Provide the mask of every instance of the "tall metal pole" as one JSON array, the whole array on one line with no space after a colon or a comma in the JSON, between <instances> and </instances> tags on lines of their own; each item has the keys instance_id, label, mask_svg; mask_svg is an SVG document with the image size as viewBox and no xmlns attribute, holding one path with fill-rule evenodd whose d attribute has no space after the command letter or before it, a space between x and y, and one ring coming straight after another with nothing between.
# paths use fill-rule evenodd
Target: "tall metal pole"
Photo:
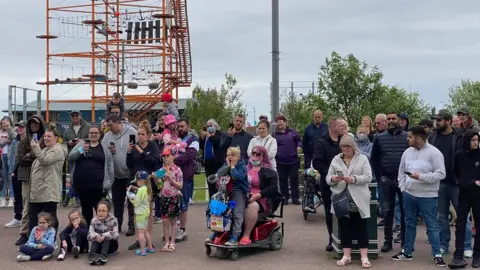
<instances>
[{"instance_id":1,"label":"tall metal pole","mask_svg":"<svg viewBox=\"0 0 480 270\"><path fill-rule=\"evenodd\" d=\"M37 115L41 115L41 95L42 91L38 90L37 93ZM27 120L26 118L23 120Z\"/></svg>"},{"instance_id":2,"label":"tall metal pole","mask_svg":"<svg viewBox=\"0 0 480 270\"><path fill-rule=\"evenodd\" d=\"M272 77L271 98L272 102L271 107L271 118L273 121L279 112L279 98L280 100L279 93L279 62L280 58L279 43L279 0L272 0Z\"/></svg>"},{"instance_id":3,"label":"tall metal pole","mask_svg":"<svg viewBox=\"0 0 480 270\"><path fill-rule=\"evenodd\" d=\"M122 87L121 94L122 98L124 97L125 93L125 81L124 83L125 75L125 42L123 39L122 44L122 64L121 77Z\"/></svg>"},{"instance_id":4,"label":"tall metal pole","mask_svg":"<svg viewBox=\"0 0 480 270\"><path fill-rule=\"evenodd\" d=\"M15 86L9 85L8 88L8 110L9 116L12 120L13 119L12 116L13 116L12 109L13 100L12 99L12 95L13 87Z\"/></svg>"},{"instance_id":5,"label":"tall metal pole","mask_svg":"<svg viewBox=\"0 0 480 270\"><path fill-rule=\"evenodd\" d=\"M27 90L28 90L27 88L23 88L23 114L22 118L23 120L27 120Z\"/></svg>"}]
</instances>

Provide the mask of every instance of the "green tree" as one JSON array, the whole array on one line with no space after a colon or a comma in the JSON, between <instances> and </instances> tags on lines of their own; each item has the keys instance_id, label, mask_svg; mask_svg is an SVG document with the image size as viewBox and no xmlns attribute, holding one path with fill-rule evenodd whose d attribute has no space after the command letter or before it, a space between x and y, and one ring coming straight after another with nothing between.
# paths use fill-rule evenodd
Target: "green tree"
<instances>
[{"instance_id":1,"label":"green tree","mask_svg":"<svg viewBox=\"0 0 480 270\"><path fill-rule=\"evenodd\" d=\"M455 113L459 108L464 106L468 107L471 115L476 120L480 119L480 81L462 80L460 85L456 85L451 87L449 91L449 102L448 106L452 113Z\"/></svg>"},{"instance_id":2,"label":"green tree","mask_svg":"<svg viewBox=\"0 0 480 270\"><path fill-rule=\"evenodd\" d=\"M192 99L188 99L185 109L185 114L190 117L191 124L191 128L200 131L208 119L215 119L224 131L228 126L236 113L245 113L245 109L240 99L243 93L243 92L236 87L237 81L231 74L225 74L225 84L223 84L219 87L204 89L198 84L194 89Z\"/></svg>"}]
</instances>

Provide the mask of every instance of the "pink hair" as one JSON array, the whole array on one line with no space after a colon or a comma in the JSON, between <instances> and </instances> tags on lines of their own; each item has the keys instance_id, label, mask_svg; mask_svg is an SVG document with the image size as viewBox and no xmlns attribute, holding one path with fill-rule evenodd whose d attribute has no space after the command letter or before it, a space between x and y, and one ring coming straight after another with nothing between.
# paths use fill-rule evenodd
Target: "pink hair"
<instances>
[{"instance_id":1,"label":"pink hair","mask_svg":"<svg viewBox=\"0 0 480 270\"><path fill-rule=\"evenodd\" d=\"M261 146L255 146L254 148L253 146L252 152L256 151L261 153L263 158L262 159L260 165L262 167L266 168L273 169L273 167L269 159L268 152L265 147ZM251 170L253 166L251 166L253 165L249 162L247 166L247 170Z\"/></svg>"}]
</instances>

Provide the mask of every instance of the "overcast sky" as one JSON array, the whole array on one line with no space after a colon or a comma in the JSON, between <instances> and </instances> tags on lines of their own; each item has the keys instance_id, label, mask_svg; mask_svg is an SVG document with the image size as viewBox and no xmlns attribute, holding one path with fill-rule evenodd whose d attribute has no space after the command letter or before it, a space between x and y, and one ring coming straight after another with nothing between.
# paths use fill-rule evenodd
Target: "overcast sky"
<instances>
[{"instance_id":1,"label":"overcast sky","mask_svg":"<svg viewBox=\"0 0 480 270\"><path fill-rule=\"evenodd\" d=\"M452 1L448 0L412 1L346 0L342 1L322 0L285 0L280 2L280 48L281 52L280 75L282 86L289 86L288 81L316 81L319 67L334 50L343 55L350 53L372 65L377 65L384 74L384 82L420 92L422 98L434 105L439 106L448 100L448 88L462 79L478 79L480 72L480 0ZM221 85L226 72L232 73L238 80L240 88L244 91L243 100L248 105L249 119L253 121L253 108L256 107L256 116L269 113L270 98L269 85L271 78L271 0L247 0L237 1L211 0L187 1L191 36L193 71L193 83L207 87ZM0 8L5 11L0 19L3 37L2 64L0 68L0 84L3 90L10 84L40 89L35 83L45 76L45 43L36 39L36 35L44 33L45 1L27 0L23 1L0 1ZM73 90L69 88L52 90L52 96L67 98L90 97L88 90ZM7 107L7 95L0 95L0 102L2 109ZM190 89L183 89L179 96L190 96ZM64 4L76 2L72 0L65 0ZM302 86L311 85L305 82Z\"/></svg>"}]
</instances>

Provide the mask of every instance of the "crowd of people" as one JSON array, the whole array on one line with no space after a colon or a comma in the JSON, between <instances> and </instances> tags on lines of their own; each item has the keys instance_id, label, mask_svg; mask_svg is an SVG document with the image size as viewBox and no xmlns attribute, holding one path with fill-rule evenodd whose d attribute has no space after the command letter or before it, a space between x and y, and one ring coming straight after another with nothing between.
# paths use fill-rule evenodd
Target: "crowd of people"
<instances>
[{"instance_id":1,"label":"crowd of people","mask_svg":"<svg viewBox=\"0 0 480 270\"><path fill-rule=\"evenodd\" d=\"M480 183L477 168L480 163L478 142L480 129L477 122L470 117L468 108L460 108L454 116L445 109L430 119L425 119L410 128L408 114L393 112L377 115L374 121L367 115L355 130L349 129L347 122L339 117L332 117L325 124L321 110L314 111L312 122L302 134L289 127L285 115L278 115L274 120L277 128L270 133L270 121L262 116L257 126L256 137L245 131L245 116L237 114L224 132L215 119L209 119L199 134L189 128L189 117L179 117L171 97L164 97L166 113L160 114L153 130L148 122L128 123L120 96L114 96L107 106L106 118L99 127L88 124L79 111L71 111L71 124L62 136L39 115L15 124L7 117L1 120L0 140L3 176L1 183L0 206L14 206L14 218L5 227L21 227L17 243L21 254L16 258L21 261L50 259L56 248L56 235L58 231L57 205L75 199L81 211L74 209L68 214L69 224L59 233L58 260L64 260L68 252L77 258L81 252L89 252L89 264L105 264L109 255L118 251L118 234L123 232L125 203L127 207L126 237L136 235L136 241L127 248L141 257L156 251L152 243L152 223L163 223L165 244L160 251L175 252L176 241L186 239L188 208L192 196L197 153L201 150L206 176L225 170L236 181L233 198L241 207L235 210L232 234L226 245L241 245L250 243L248 231L252 229L260 212L276 208L270 204L279 198L285 204L300 205L299 182L299 154L303 152L305 168L312 168L321 174L318 189L323 201L329 238L326 249L333 252L333 215L337 216L344 256L336 265L343 266L351 263L352 240L357 240L363 268L372 267L367 257L368 239L367 219L371 218L369 182L376 181L378 185L379 213L382 219L377 226L384 228L384 241L381 252L390 252L394 243L400 243L402 248L391 260L412 260L418 217L425 223L434 262L439 266L447 266L442 256L449 252L450 232L448 216L451 204L456 211L455 252L450 268L466 267L465 258L473 257L472 266L480 267L480 242L472 250L471 213L474 220L479 215ZM218 192L215 184L208 184L209 197ZM71 188L67 190L66 171L70 174Z\"/></svg>"}]
</instances>

